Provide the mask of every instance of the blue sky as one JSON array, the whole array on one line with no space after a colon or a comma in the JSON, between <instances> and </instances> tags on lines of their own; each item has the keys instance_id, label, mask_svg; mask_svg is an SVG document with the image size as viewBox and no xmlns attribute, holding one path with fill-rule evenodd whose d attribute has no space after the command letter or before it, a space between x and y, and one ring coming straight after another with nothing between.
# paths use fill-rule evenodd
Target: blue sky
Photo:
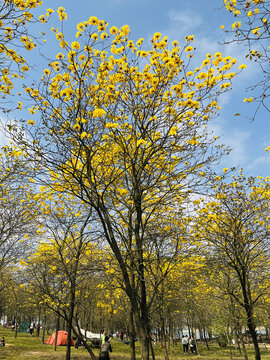
<instances>
[{"instance_id":1,"label":"blue sky","mask_svg":"<svg viewBox=\"0 0 270 360\"><path fill-rule=\"evenodd\" d=\"M202 59L208 52L212 53L219 51L227 55L237 58L239 65L246 62L249 67L233 82L233 90L229 93L225 94L221 100L222 109L218 118L212 120L210 127L218 135L222 135L221 142L233 148L231 155L223 159L222 163L223 167L239 166L244 168L244 171L250 175L259 175L268 176L270 167L270 154L265 153L265 148L270 145L270 128L269 113L261 111L254 122L250 122L245 116L234 116L235 112L251 116L255 108L250 105L242 102L247 97L246 88L256 82L260 73L259 69L253 63L247 63L244 57L246 50L242 45L232 44L228 46L221 46L225 36L220 27L223 23L228 29L234 20L222 7L222 0L191 0L187 1L181 0L101 0L97 1L85 0L44 0L44 9L50 7L56 10L58 6L63 6L67 11L68 19L64 24L64 31L71 39L76 32L76 24L81 21L86 20L91 16L96 16L109 22L110 25L121 26L127 23L131 29L131 38L136 39L140 37L150 39L154 32L160 32L170 40L178 40L181 46L184 42L185 36L194 34L198 58ZM52 35L48 40L47 44L43 51L55 55L58 51L55 47ZM41 61L37 50L34 50L32 60L38 66ZM55 15L49 25L59 26Z\"/></svg>"}]
</instances>

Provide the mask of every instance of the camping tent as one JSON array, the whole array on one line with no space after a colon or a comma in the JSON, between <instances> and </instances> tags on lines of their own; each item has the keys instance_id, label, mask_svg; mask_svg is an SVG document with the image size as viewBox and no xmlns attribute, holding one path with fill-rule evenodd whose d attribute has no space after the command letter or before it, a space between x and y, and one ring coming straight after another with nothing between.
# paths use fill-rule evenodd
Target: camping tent
<instances>
[{"instance_id":1,"label":"camping tent","mask_svg":"<svg viewBox=\"0 0 270 360\"><path fill-rule=\"evenodd\" d=\"M22 322L19 327L18 331L21 332L28 332L30 324L29 322Z\"/></svg>"},{"instance_id":2,"label":"camping tent","mask_svg":"<svg viewBox=\"0 0 270 360\"><path fill-rule=\"evenodd\" d=\"M55 345L59 346L63 345L67 345L67 341L68 333L65 331L58 331L57 340L57 344ZM45 342L46 344L53 345L55 344L55 341L56 333L53 333ZM71 337L71 345L74 346L75 344L73 339Z\"/></svg>"}]
</instances>

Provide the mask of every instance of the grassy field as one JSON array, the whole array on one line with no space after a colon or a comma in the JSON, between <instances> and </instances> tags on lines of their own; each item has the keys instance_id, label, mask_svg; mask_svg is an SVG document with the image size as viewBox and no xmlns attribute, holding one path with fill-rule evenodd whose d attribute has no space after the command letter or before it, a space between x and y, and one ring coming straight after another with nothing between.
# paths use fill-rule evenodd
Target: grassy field
<instances>
[{"instance_id":1,"label":"grassy field","mask_svg":"<svg viewBox=\"0 0 270 360\"><path fill-rule=\"evenodd\" d=\"M6 347L0 347L0 360L21 360L43 360L47 359L52 360L65 360L65 346L57 347L56 353L51 345L42 345L41 339L33 335L31 338L29 334L24 334L20 333L16 339L11 331L12 330L0 328L0 338L5 337L6 341ZM170 360L181 360L189 358L195 360L199 359L204 360L228 360L230 359L239 360L244 358L235 348L231 349L232 357L230 355L230 348L223 349L214 344L210 344L210 350L207 350L203 344L199 344L199 349L200 355L195 355L191 354L185 355L182 352L182 346L179 344L178 346L170 349ZM111 360L129 360L129 346L126 345L115 340L112 340L113 353L111 355ZM77 360L82 360L91 359L88 353L84 348L76 349L72 348L72 359ZM163 360L164 358L163 352L157 344L154 348L155 350L156 360ZM262 360L270 360L270 352L262 348ZM251 346L247 348L250 359L254 359L253 348ZM139 348L137 343L138 360L140 359L139 352ZM94 349L95 354L98 354L98 350Z\"/></svg>"}]
</instances>

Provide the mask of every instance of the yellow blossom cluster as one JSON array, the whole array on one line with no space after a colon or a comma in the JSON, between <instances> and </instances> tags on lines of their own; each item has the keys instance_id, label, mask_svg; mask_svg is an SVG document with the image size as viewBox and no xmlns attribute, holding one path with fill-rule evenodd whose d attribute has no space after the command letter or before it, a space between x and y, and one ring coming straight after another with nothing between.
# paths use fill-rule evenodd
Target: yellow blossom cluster
<instances>
[{"instance_id":1,"label":"yellow blossom cluster","mask_svg":"<svg viewBox=\"0 0 270 360\"><path fill-rule=\"evenodd\" d=\"M246 22L250 27L250 35L256 35L256 39L257 38L264 34L268 34L269 9L267 11L267 5L266 0L223 0L226 9L234 14L234 16L241 16L242 20L245 16ZM235 31L236 36L241 38L240 34L238 31L242 25L242 21L237 21L232 24L232 30ZM244 35L243 31L242 36L249 36L248 34ZM222 24L222 30L224 27Z\"/></svg>"},{"instance_id":2,"label":"yellow blossom cluster","mask_svg":"<svg viewBox=\"0 0 270 360\"><path fill-rule=\"evenodd\" d=\"M130 30L127 24L119 28L112 26L108 28L108 22L93 16L87 21L80 22L77 26L76 40L69 44L65 39L65 35L57 29L52 28L62 50L43 72L39 88L26 87L25 91L33 100L35 104L29 110L32 118L28 122L29 128L35 128L34 116L39 111L51 125L50 132L52 136L59 137L73 148L72 155L61 168L68 180L71 173L82 173L82 180L88 186L95 186L97 194L101 194L105 187L114 194L112 202L120 209L129 196L123 173L134 167L132 159L139 159L136 164L146 161L148 174L159 174L160 189L167 182L167 174L173 174L179 167L183 166L178 189L182 187L188 172L201 174L202 179L205 175L199 162L193 165L193 152L203 151L205 144L216 139L208 140L204 130L210 116L219 110L218 95L230 89L232 80L238 71L233 70L237 60L219 53L207 54L200 67L192 68L186 60L195 55L194 35L187 35L182 49L177 41L168 44L168 38L160 33L154 33L149 47L142 37L135 41L129 38ZM75 184L71 179L62 183L55 177L58 188L64 191ZM148 201L151 206L158 200L156 194L152 193ZM94 172L88 173L89 165L85 165L91 157ZM111 179L117 179L117 185Z\"/></svg>"},{"instance_id":3,"label":"yellow blossom cluster","mask_svg":"<svg viewBox=\"0 0 270 360\"><path fill-rule=\"evenodd\" d=\"M36 46L34 42L29 35L28 24L32 22L40 21L44 22L42 16L39 20L33 16L32 11L43 3L41 0L13 0L11 6L10 1L4 1L1 6L0 27L1 31L0 40L0 59L5 68L11 69L9 74L4 74L0 81L0 91L4 94L10 94L11 89L14 87L12 78L17 78L25 72L29 70L29 68L26 64L26 59L18 52L14 50L14 45L18 48L21 46L20 41L29 52ZM9 48L11 44L13 48Z\"/></svg>"}]
</instances>

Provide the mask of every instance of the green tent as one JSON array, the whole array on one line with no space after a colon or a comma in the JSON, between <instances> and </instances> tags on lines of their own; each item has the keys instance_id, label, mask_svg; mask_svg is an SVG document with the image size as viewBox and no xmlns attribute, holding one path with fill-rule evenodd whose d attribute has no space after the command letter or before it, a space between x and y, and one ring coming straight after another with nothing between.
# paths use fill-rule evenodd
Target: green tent
<instances>
[{"instance_id":1,"label":"green tent","mask_svg":"<svg viewBox=\"0 0 270 360\"><path fill-rule=\"evenodd\" d=\"M29 329L30 324L27 322L22 322L19 327L18 331L21 332L27 332Z\"/></svg>"}]
</instances>

